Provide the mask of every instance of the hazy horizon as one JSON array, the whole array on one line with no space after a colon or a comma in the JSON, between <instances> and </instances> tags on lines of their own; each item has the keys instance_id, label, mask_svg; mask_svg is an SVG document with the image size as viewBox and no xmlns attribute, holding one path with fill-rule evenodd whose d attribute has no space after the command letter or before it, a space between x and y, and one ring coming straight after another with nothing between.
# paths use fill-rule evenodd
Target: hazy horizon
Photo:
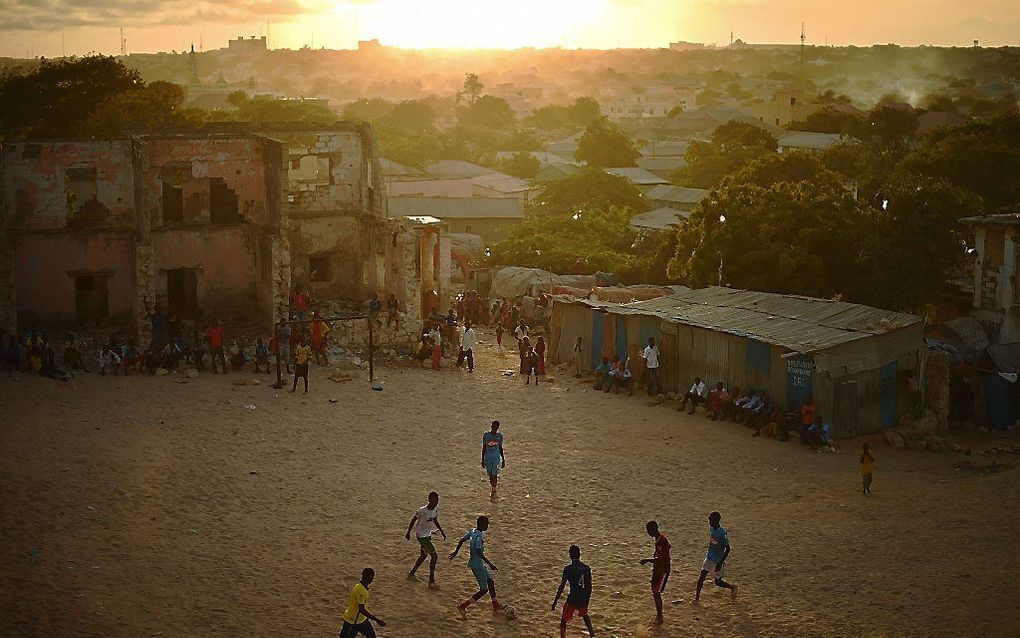
<instances>
[{"instance_id":1,"label":"hazy horizon","mask_svg":"<svg viewBox=\"0 0 1020 638\"><path fill-rule=\"evenodd\" d=\"M1003 0L977 0L963 5L945 0L926 2L918 0L864 0L845 7L807 5L801 0L554 0L490 0L484 3L461 0L239 0L206 1L166 0L157 11L145 11L137 0L0 0L0 55L12 57L75 55L89 52L120 53L120 28L124 29L128 54L187 49L192 43L208 50L225 47L229 38L269 35L271 47L296 49L306 45L336 49L354 49L359 40L378 39L385 45L409 49L505 49L562 47L576 49L660 48L679 40L725 45L732 36L750 43L799 43L801 21L806 23L806 43L813 45L869 45L892 43L903 45L970 46L975 39L986 47L1020 44L1020 4Z\"/></svg>"}]
</instances>

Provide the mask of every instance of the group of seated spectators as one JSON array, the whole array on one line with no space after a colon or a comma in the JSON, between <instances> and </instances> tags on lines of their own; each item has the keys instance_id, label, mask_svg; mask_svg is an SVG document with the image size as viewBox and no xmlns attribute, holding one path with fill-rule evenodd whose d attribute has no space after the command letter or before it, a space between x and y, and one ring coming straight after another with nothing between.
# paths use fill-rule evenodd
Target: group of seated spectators
<instances>
[{"instance_id":1,"label":"group of seated spectators","mask_svg":"<svg viewBox=\"0 0 1020 638\"><path fill-rule=\"evenodd\" d=\"M809 394L801 406L791 399L784 409L779 402L772 399L765 390L748 389L742 392L738 386L728 390L722 380L710 391L700 377L696 377L692 385L681 401L678 410L682 411L689 408L688 414L694 414L700 404L704 406L706 416L714 421L723 420L742 424L751 429L755 437L763 435L782 441L788 440L787 432L797 431L802 444L817 449L830 446L832 442L830 427L816 411L813 397Z\"/></svg>"},{"instance_id":2,"label":"group of seated spectators","mask_svg":"<svg viewBox=\"0 0 1020 638\"><path fill-rule=\"evenodd\" d=\"M617 354L611 363L607 356L603 356L601 363L594 369L596 380L594 388L607 393L613 391L619 393L620 388L624 388L629 396L633 394L633 376L629 368L629 358L622 362Z\"/></svg>"}]
</instances>

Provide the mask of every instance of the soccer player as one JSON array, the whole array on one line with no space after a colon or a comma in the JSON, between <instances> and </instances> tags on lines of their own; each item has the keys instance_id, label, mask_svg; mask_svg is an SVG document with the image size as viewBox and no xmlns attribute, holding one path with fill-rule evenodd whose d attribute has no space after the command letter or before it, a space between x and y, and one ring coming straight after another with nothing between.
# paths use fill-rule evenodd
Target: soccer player
<instances>
[{"instance_id":1,"label":"soccer player","mask_svg":"<svg viewBox=\"0 0 1020 638\"><path fill-rule=\"evenodd\" d=\"M655 539L654 554L652 558L643 559L639 562L643 565L652 562L653 568L651 582L651 589L657 613L656 626L664 623L661 594L666 586L670 571L670 544L667 537L659 531L657 522L653 520L646 523L646 532Z\"/></svg>"},{"instance_id":2,"label":"soccer player","mask_svg":"<svg viewBox=\"0 0 1020 638\"><path fill-rule=\"evenodd\" d=\"M568 551L571 563L564 568L561 581L553 602L551 610L555 611L558 600L563 591L565 585L569 583L570 590L563 608L560 624L560 638L565 638L566 634L567 623L577 614L584 620L590 636L595 636L588 612L588 607L592 591L591 568L580 561L580 548L575 545L571 545Z\"/></svg>"},{"instance_id":3,"label":"soccer player","mask_svg":"<svg viewBox=\"0 0 1020 638\"><path fill-rule=\"evenodd\" d=\"M427 504L419 508L411 520L404 538L410 540L411 531L417 524L416 537L420 547L420 554L415 564L409 573L409 578L414 578L417 571L423 563L426 557L430 557L429 574L429 586L434 587L436 583L435 578L435 570L438 556L432 541L432 534L437 530L441 533L444 540L446 540L446 536L438 520L438 512L439 496L437 492L433 491L428 494Z\"/></svg>"},{"instance_id":4,"label":"soccer player","mask_svg":"<svg viewBox=\"0 0 1020 638\"><path fill-rule=\"evenodd\" d=\"M369 621L374 621L381 627L385 627L385 622L368 612L366 607L369 599L369 593L368 588L374 579L374 570L370 568L364 568L361 579L353 588L350 595L348 606L343 616L343 624L339 634L339 638L353 638L359 634L368 638L376 638L376 634Z\"/></svg>"},{"instance_id":5,"label":"soccer player","mask_svg":"<svg viewBox=\"0 0 1020 638\"><path fill-rule=\"evenodd\" d=\"M498 474L500 467L505 468L505 457L503 447L503 434L497 433L500 426L500 421L491 421L491 431L483 434L481 454L481 465L486 471L490 481L491 489L490 500L495 501L497 497Z\"/></svg>"},{"instance_id":6,"label":"soccer player","mask_svg":"<svg viewBox=\"0 0 1020 638\"><path fill-rule=\"evenodd\" d=\"M490 597L493 611L497 612L503 609L497 598L495 584L489 572L489 567L493 571L498 570L484 554L484 533L489 527L489 518L483 515L478 517L475 528L459 540L456 548L450 555L450 560L454 560L464 542L469 541L470 556L468 564L474 575L480 588L478 592L457 606L458 611L462 618L467 619L466 611L469 606L484 597L487 593Z\"/></svg>"},{"instance_id":7,"label":"soccer player","mask_svg":"<svg viewBox=\"0 0 1020 638\"><path fill-rule=\"evenodd\" d=\"M726 530L720 525L721 519L721 514L714 510L708 517L710 528L710 537L708 549L697 585L695 603L699 600L703 585L708 574L712 571L714 580L716 586L731 590L731 598L735 600L737 593L737 586L727 583L723 579L723 565L730 552L731 548Z\"/></svg>"}]
</instances>

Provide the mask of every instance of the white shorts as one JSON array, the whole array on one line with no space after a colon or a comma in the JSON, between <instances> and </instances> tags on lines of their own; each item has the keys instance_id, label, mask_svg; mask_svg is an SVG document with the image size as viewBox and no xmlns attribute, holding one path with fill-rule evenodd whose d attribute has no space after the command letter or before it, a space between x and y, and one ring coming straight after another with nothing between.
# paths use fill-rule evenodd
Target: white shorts
<instances>
[{"instance_id":1,"label":"white shorts","mask_svg":"<svg viewBox=\"0 0 1020 638\"><path fill-rule=\"evenodd\" d=\"M703 563L702 567L702 571L707 571L709 576L715 579L722 579L724 570L724 565L720 568L718 572L715 571L717 563L706 558Z\"/></svg>"}]
</instances>

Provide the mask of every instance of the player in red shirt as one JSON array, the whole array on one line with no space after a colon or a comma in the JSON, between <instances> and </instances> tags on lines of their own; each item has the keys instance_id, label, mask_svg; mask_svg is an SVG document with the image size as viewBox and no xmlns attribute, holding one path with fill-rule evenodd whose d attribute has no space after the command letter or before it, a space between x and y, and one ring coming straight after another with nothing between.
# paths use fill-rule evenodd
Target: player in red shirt
<instances>
[{"instance_id":1,"label":"player in red shirt","mask_svg":"<svg viewBox=\"0 0 1020 638\"><path fill-rule=\"evenodd\" d=\"M227 367L224 354L223 343L223 329L218 319L214 319L207 329L206 336L209 345L212 373L217 375L216 362L218 356L224 375L227 371Z\"/></svg>"},{"instance_id":2,"label":"player in red shirt","mask_svg":"<svg viewBox=\"0 0 1020 638\"><path fill-rule=\"evenodd\" d=\"M664 623L661 594L666 586L670 571L670 544L665 534L660 533L657 522L649 521L646 525L647 534L655 539L655 551L652 558L643 559L639 562L643 565L650 563L654 564L651 581L651 589L657 613L656 624L660 625Z\"/></svg>"}]
</instances>

